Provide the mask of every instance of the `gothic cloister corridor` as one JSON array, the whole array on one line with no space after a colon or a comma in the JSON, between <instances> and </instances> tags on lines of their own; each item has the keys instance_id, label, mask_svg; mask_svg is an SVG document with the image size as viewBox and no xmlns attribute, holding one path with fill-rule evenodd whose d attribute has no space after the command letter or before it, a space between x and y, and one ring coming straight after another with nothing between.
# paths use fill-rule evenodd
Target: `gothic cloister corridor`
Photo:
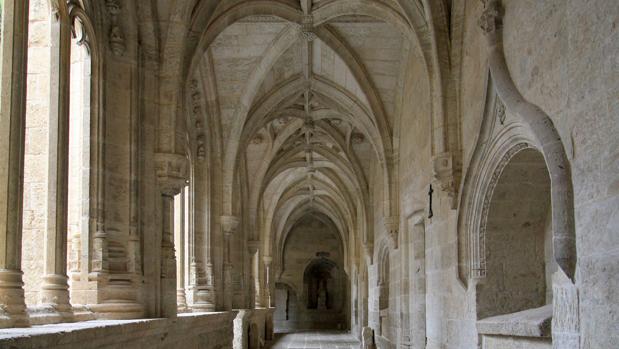
<instances>
[{"instance_id":1,"label":"gothic cloister corridor","mask_svg":"<svg viewBox=\"0 0 619 349\"><path fill-rule=\"evenodd\" d=\"M386 349L616 349L619 340L619 8L617 0L0 0L0 348L89 349L93 348L196 349L337 348Z\"/></svg>"}]
</instances>

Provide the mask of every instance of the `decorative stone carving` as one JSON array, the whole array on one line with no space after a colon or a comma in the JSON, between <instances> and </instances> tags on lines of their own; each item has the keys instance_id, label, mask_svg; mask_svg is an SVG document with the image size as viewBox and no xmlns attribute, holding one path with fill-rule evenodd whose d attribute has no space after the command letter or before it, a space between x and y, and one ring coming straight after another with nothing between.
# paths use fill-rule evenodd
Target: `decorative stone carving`
<instances>
[{"instance_id":1,"label":"decorative stone carving","mask_svg":"<svg viewBox=\"0 0 619 349\"><path fill-rule=\"evenodd\" d=\"M237 217L233 216L223 216L222 215L221 220L222 229L225 234L232 234L237 231L238 226L239 224L239 220Z\"/></svg>"},{"instance_id":2,"label":"decorative stone carving","mask_svg":"<svg viewBox=\"0 0 619 349\"><path fill-rule=\"evenodd\" d=\"M205 139L204 135L198 135L196 139L197 147L196 155L198 160L203 162L206 158L206 150Z\"/></svg>"},{"instance_id":3,"label":"decorative stone carving","mask_svg":"<svg viewBox=\"0 0 619 349\"><path fill-rule=\"evenodd\" d=\"M357 132L353 132L351 136L351 142L354 144L361 144L365 141L365 137L364 134Z\"/></svg>"},{"instance_id":4,"label":"decorative stone carving","mask_svg":"<svg viewBox=\"0 0 619 349\"><path fill-rule=\"evenodd\" d=\"M250 143L254 145L258 145L264 143L264 136L261 134L257 134L251 139Z\"/></svg>"},{"instance_id":5,"label":"decorative stone carving","mask_svg":"<svg viewBox=\"0 0 619 349\"><path fill-rule=\"evenodd\" d=\"M313 17L310 15L306 15L303 17L302 24L301 33L305 40L309 42L310 42L316 39L316 34L314 33L313 26Z\"/></svg>"},{"instance_id":6,"label":"decorative stone carving","mask_svg":"<svg viewBox=\"0 0 619 349\"><path fill-rule=\"evenodd\" d=\"M388 217L385 217L384 221L385 229L390 239L390 241L394 249L398 248L398 243L399 221L399 217L397 216L392 216Z\"/></svg>"},{"instance_id":7,"label":"decorative stone carving","mask_svg":"<svg viewBox=\"0 0 619 349\"><path fill-rule=\"evenodd\" d=\"M483 32L487 34L495 33L496 31L502 24L499 5L497 1L484 1L485 9L482 14L478 22L479 25Z\"/></svg>"},{"instance_id":8,"label":"decorative stone carving","mask_svg":"<svg viewBox=\"0 0 619 349\"><path fill-rule=\"evenodd\" d=\"M485 250L486 232L486 227L490 205L493 193L503 171L513 156L523 150L530 147L530 145L526 143L519 143L508 150L501 159L497 165L492 175L485 193L481 213L481 220L479 228L479 233L477 241L473 241L473 248L471 262L471 276L474 278L485 278L486 274L486 254Z\"/></svg>"},{"instance_id":9,"label":"decorative stone carving","mask_svg":"<svg viewBox=\"0 0 619 349\"><path fill-rule=\"evenodd\" d=\"M502 126L503 125L505 124L506 116L506 111L505 106L498 96L496 99L496 103L495 108L496 108L495 112L498 119Z\"/></svg>"},{"instance_id":10,"label":"decorative stone carving","mask_svg":"<svg viewBox=\"0 0 619 349\"><path fill-rule=\"evenodd\" d=\"M187 159L184 155L169 153L157 153L155 156L156 175L160 186L161 191L164 195L171 196L178 194L185 185L188 177Z\"/></svg>"},{"instance_id":11,"label":"decorative stone carving","mask_svg":"<svg viewBox=\"0 0 619 349\"><path fill-rule=\"evenodd\" d=\"M451 200L451 205L452 209L455 209L457 194L459 186L461 167L458 160L457 160L452 153L447 152L437 155L433 160L433 166L434 178L439 184L442 191L446 192Z\"/></svg>"},{"instance_id":12,"label":"decorative stone carving","mask_svg":"<svg viewBox=\"0 0 619 349\"><path fill-rule=\"evenodd\" d=\"M109 41L110 47L113 53L117 56L122 56L126 49L125 39L121 28L119 24L118 16L121 10L121 6L119 0L106 0L105 4L108 12L110 16L110 22Z\"/></svg>"}]
</instances>

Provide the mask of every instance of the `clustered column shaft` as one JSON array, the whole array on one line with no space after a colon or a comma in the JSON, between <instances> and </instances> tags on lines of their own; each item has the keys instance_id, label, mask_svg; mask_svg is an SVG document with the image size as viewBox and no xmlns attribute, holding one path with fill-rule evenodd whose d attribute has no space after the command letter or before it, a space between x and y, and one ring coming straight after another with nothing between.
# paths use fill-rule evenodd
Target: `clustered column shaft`
<instances>
[{"instance_id":1,"label":"clustered column shaft","mask_svg":"<svg viewBox=\"0 0 619 349\"><path fill-rule=\"evenodd\" d=\"M23 174L25 139L26 90L28 39L28 24L29 2L25 0L5 0L2 9L2 71L0 103L0 308L0 327L20 327L28 325L24 295L21 266Z\"/></svg>"},{"instance_id":2,"label":"clustered column shaft","mask_svg":"<svg viewBox=\"0 0 619 349\"><path fill-rule=\"evenodd\" d=\"M44 305L51 306L51 311L57 313L60 317L65 318L70 316L71 306L69 302L69 291L66 262L67 256L68 185L69 127L70 66L68 62L70 58L70 35L71 31L70 24L64 22L59 14L52 15L51 26L51 55L52 66L57 66L58 70L51 73L50 80L49 148L47 219L46 224L44 258L44 270L43 283L41 287L40 302Z\"/></svg>"}]
</instances>

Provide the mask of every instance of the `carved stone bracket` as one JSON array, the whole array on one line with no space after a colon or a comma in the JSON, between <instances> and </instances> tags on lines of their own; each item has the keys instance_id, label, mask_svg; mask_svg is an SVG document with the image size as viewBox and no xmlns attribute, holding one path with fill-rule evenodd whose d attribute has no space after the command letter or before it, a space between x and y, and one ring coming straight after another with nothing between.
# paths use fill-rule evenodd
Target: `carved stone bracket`
<instances>
[{"instance_id":1,"label":"carved stone bracket","mask_svg":"<svg viewBox=\"0 0 619 349\"><path fill-rule=\"evenodd\" d=\"M399 221L399 216L391 216L389 217L385 217L384 221L385 229L389 237L391 243L394 249L398 249L398 243Z\"/></svg>"},{"instance_id":2,"label":"carved stone bracket","mask_svg":"<svg viewBox=\"0 0 619 349\"><path fill-rule=\"evenodd\" d=\"M434 179L438 182L441 190L447 193L451 201L451 208L454 209L456 208L457 195L459 186L461 171L461 167L458 159L456 159L452 153L443 153L434 157L433 162Z\"/></svg>"},{"instance_id":3,"label":"carved stone bracket","mask_svg":"<svg viewBox=\"0 0 619 349\"><path fill-rule=\"evenodd\" d=\"M224 234L232 234L237 231L239 223L239 219L237 217L233 216L222 216L221 219L222 231L223 229Z\"/></svg>"},{"instance_id":4,"label":"carved stone bracket","mask_svg":"<svg viewBox=\"0 0 619 349\"><path fill-rule=\"evenodd\" d=\"M105 5L109 14L110 18L110 24L109 41L110 47L113 53L117 56L122 56L126 49L125 38L119 23L118 16L121 11L121 6L119 0L106 0Z\"/></svg>"},{"instance_id":5,"label":"carved stone bracket","mask_svg":"<svg viewBox=\"0 0 619 349\"><path fill-rule=\"evenodd\" d=\"M184 155L168 153L157 153L155 156L156 175L160 186L161 191L164 195L171 196L178 194L185 185L188 178L188 172L187 159Z\"/></svg>"},{"instance_id":6,"label":"carved stone bracket","mask_svg":"<svg viewBox=\"0 0 619 349\"><path fill-rule=\"evenodd\" d=\"M254 254L258 251L260 245L260 241L258 240L248 240L247 243L248 252L253 255Z\"/></svg>"}]
</instances>

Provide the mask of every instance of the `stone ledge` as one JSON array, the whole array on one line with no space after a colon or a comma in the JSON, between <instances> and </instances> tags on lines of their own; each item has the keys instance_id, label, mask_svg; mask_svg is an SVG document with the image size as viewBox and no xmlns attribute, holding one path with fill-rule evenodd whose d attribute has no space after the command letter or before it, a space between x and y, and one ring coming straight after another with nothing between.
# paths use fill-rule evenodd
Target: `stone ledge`
<instances>
[{"instance_id":1,"label":"stone ledge","mask_svg":"<svg viewBox=\"0 0 619 349\"><path fill-rule=\"evenodd\" d=\"M486 335L497 335L527 337L551 337L551 323L553 310L552 305L547 305L542 307L509 314L491 317L477 321L477 329L479 334Z\"/></svg>"},{"instance_id":2,"label":"stone ledge","mask_svg":"<svg viewBox=\"0 0 619 349\"><path fill-rule=\"evenodd\" d=\"M177 343L184 343L183 347L192 348L204 347L208 348L219 343L232 343L232 322L237 312L218 312L216 313L193 313L181 314L175 318L142 319L130 320L97 320L81 322L52 324L22 328L0 329L0 347L35 348L99 348L124 346L128 348L137 347L164 348ZM204 345L205 339L209 345Z\"/></svg>"}]
</instances>

